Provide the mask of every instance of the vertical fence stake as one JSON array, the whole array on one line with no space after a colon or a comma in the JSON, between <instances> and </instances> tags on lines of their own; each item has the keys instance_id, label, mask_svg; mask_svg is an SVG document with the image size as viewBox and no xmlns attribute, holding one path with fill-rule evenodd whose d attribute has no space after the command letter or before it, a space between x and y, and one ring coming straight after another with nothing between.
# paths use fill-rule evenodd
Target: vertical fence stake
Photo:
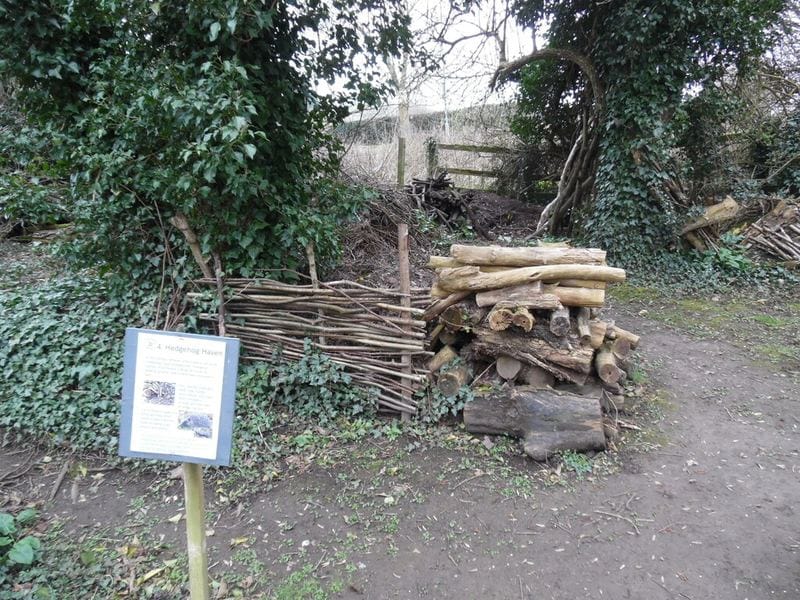
<instances>
[{"instance_id":1,"label":"vertical fence stake","mask_svg":"<svg viewBox=\"0 0 800 600\"><path fill-rule=\"evenodd\" d=\"M403 295L401 299L401 305L406 308L410 309L411 305L410 290L410 270L409 249L408 228L408 224L398 224L399 283L400 285L400 291ZM403 352L401 358L401 362L404 372L410 375L412 371L411 355L407 352ZM412 400L412 395L410 390L404 388L402 392L403 398L406 404L411 404ZM404 321L412 321L411 310L402 312ZM405 412L401 412L401 420L406 421L410 420L410 415ZM411 323L403 327L407 331L411 330Z\"/></svg>"},{"instance_id":2,"label":"vertical fence stake","mask_svg":"<svg viewBox=\"0 0 800 600\"><path fill-rule=\"evenodd\" d=\"M428 138L426 143L427 165L427 175L429 179L433 179L436 175L438 158L437 143L434 138Z\"/></svg>"},{"instance_id":3,"label":"vertical fence stake","mask_svg":"<svg viewBox=\"0 0 800 600\"><path fill-rule=\"evenodd\" d=\"M194 463L183 463L183 469L185 496L186 520L190 594L191 600L209 600L209 592L206 542L204 520L204 496L202 476L202 465Z\"/></svg>"},{"instance_id":4,"label":"vertical fence stake","mask_svg":"<svg viewBox=\"0 0 800 600\"><path fill-rule=\"evenodd\" d=\"M405 161L406 139L405 137L399 137L398 140L397 174L397 186L401 188L404 184L405 178Z\"/></svg>"}]
</instances>

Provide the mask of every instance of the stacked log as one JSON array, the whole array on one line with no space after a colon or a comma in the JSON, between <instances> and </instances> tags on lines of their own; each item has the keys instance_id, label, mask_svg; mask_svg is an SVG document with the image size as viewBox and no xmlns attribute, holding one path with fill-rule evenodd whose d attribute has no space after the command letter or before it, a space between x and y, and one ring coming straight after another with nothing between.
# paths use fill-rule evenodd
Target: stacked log
<instances>
[{"instance_id":1,"label":"stacked log","mask_svg":"<svg viewBox=\"0 0 800 600\"><path fill-rule=\"evenodd\" d=\"M432 327L432 345L439 350L430 364L437 368L458 356L478 373L482 364L491 363L495 378L507 384L502 390L476 398L464 411L465 423L469 431L503 433L524 437L526 451L538 461L557 450L595 450L603 446L601 405L611 411L623 408L622 385L626 378L631 351L639 344L639 336L597 316L604 303L607 284L625 280L625 270L606 265L606 253L599 249L560 246L516 247L452 245L449 256L431 256L428 267L435 269L438 276L430 295L438 300L421 315ZM559 388L567 383L580 390L580 394Z\"/></svg>"}]
</instances>

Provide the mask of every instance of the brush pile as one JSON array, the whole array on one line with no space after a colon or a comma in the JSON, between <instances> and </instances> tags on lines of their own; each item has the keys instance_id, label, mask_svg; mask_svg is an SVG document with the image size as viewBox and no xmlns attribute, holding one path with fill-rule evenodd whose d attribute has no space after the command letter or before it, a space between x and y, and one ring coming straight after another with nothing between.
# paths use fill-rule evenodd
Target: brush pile
<instances>
[{"instance_id":1,"label":"brush pile","mask_svg":"<svg viewBox=\"0 0 800 600\"><path fill-rule=\"evenodd\" d=\"M749 226L745 232L743 241L747 249L756 248L764 252L794 264L800 264L800 205L781 200L771 211Z\"/></svg>"},{"instance_id":2,"label":"brush pile","mask_svg":"<svg viewBox=\"0 0 800 600\"><path fill-rule=\"evenodd\" d=\"M612 412L624 408L623 384L631 352L639 344L639 337L599 317L598 310L604 305L606 284L625 281L625 270L606 266L604 250L557 246L515 247L453 245L449 256L430 256L429 265L438 275L430 295L439 299L422 316L434 325L431 337L437 352L428 365L440 391L448 396L469 383L470 371L493 371L497 381L509 384L466 405L464 419L468 430L489 433L504 433L524 437L526 452L539 461L558 450L595 450L605 447L601 406Z\"/></svg>"}]
</instances>

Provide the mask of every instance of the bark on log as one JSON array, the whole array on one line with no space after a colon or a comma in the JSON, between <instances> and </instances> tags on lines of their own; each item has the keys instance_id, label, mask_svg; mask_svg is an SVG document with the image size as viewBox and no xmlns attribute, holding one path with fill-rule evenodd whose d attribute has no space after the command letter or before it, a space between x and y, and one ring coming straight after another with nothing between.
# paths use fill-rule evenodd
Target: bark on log
<instances>
[{"instance_id":1,"label":"bark on log","mask_svg":"<svg viewBox=\"0 0 800 600\"><path fill-rule=\"evenodd\" d=\"M681 236L689 232L712 225L724 222L737 216L739 209L739 205L732 197L728 196L721 202L706 208L703 214L686 224L681 231Z\"/></svg>"},{"instance_id":2,"label":"bark on log","mask_svg":"<svg viewBox=\"0 0 800 600\"><path fill-rule=\"evenodd\" d=\"M599 399L595 397L585 397L551 390L523 386L476 398L466 404L464 410L464 421L467 430L474 433L505 434L523 438L523 446L526 453L535 460L543 461L556 452L566 450L584 451L605 449L605 442L602 415Z\"/></svg>"},{"instance_id":3,"label":"bark on log","mask_svg":"<svg viewBox=\"0 0 800 600\"><path fill-rule=\"evenodd\" d=\"M566 335L570 332L571 328L570 313L568 308L562 308L551 312L550 318L549 328L552 333L557 336L562 337Z\"/></svg>"},{"instance_id":4,"label":"bark on log","mask_svg":"<svg viewBox=\"0 0 800 600\"><path fill-rule=\"evenodd\" d=\"M451 346L446 345L440 349L429 362L427 366L431 373L435 373L441 369L444 366L452 361L459 356L457 351Z\"/></svg>"},{"instance_id":5,"label":"bark on log","mask_svg":"<svg viewBox=\"0 0 800 600\"><path fill-rule=\"evenodd\" d=\"M498 375L505 380L513 381L521 371L522 367L522 363L516 359L505 355L497 356L496 364L495 366Z\"/></svg>"},{"instance_id":6,"label":"bark on log","mask_svg":"<svg viewBox=\"0 0 800 600\"><path fill-rule=\"evenodd\" d=\"M493 273L484 273L476 266L471 266L442 269L439 277L438 286L445 290L455 291L469 290L473 291L502 288L536 281L570 279L600 280L614 282L620 282L625 280L625 271L618 268L588 264L557 264L540 266L524 267ZM563 288L571 290L582 290L585 288Z\"/></svg>"},{"instance_id":7,"label":"bark on log","mask_svg":"<svg viewBox=\"0 0 800 600\"><path fill-rule=\"evenodd\" d=\"M555 378L553 374L540 367L531 365L526 365L519 372L517 379L527 385L538 388L552 387L555 383Z\"/></svg>"},{"instance_id":8,"label":"bark on log","mask_svg":"<svg viewBox=\"0 0 800 600\"><path fill-rule=\"evenodd\" d=\"M576 312L576 322L579 336L582 344L586 345L590 345L592 335L589 323L590 318L589 315L589 309L585 307L580 307Z\"/></svg>"},{"instance_id":9,"label":"bark on log","mask_svg":"<svg viewBox=\"0 0 800 600\"><path fill-rule=\"evenodd\" d=\"M595 359L595 365L597 373L601 380L607 383L618 383L624 376L624 371L618 365L610 344L606 343L598 350Z\"/></svg>"},{"instance_id":10,"label":"bark on log","mask_svg":"<svg viewBox=\"0 0 800 600\"><path fill-rule=\"evenodd\" d=\"M479 328L475 331L476 336L471 345L474 352L486 356L496 357L500 355L510 356L526 364L541 367L560 379L580 383L584 383L592 366L593 350L582 346L573 347L567 342L551 343L543 339L543 327L537 326L532 334L527 335L493 331L487 328Z\"/></svg>"},{"instance_id":11,"label":"bark on log","mask_svg":"<svg viewBox=\"0 0 800 600\"><path fill-rule=\"evenodd\" d=\"M468 265L491 266L517 266L522 267L542 265L569 264L604 264L606 257L606 251L598 249L592 249L561 247L520 247L482 246L469 246L456 244L451 246L450 255L460 262Z\"/></svg>"},{"instance_id":12,"label":"bark on log","mask_svg":"<svg viewBox=\"0 0 800 600\"><path fill-rule=\"evenodd\" d=\"M557 296L543 293L541 282L534 283L481 292L475 295L476 304L481 307L495 305L499 303L510 302L530 309L553 310L563 307Z\"/></svg>"},{"instance_id":13,"label":"bark on log","mask_svg":"<svg viewBox=\"0 0 800 600\"><path fill-rule=\"evenodd\" d=\"M438 389L447 397L452 397L456 395L462 387L468 383L469 379L469 369L464 365L459 365L449 369L445 372L440 372L437 382Z\"/></svg>"}]
</instances>

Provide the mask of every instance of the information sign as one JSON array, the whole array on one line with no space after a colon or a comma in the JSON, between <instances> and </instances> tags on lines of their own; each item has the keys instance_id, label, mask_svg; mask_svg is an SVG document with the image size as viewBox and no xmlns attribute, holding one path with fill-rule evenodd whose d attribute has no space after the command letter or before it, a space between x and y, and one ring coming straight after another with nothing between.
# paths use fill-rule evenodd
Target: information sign
<instances>
[{"instance_id":1,"label":"information sign","mask_svg":"<svg viewBox=\"0 0 800 600\"><path fill-rule=\"evenodd\" d=\"M125 337L120 455L124 456L216 465L228 465L230 461L239 346L239 340L232 338L128 328Z\"/></svg>"}]
</instances>

